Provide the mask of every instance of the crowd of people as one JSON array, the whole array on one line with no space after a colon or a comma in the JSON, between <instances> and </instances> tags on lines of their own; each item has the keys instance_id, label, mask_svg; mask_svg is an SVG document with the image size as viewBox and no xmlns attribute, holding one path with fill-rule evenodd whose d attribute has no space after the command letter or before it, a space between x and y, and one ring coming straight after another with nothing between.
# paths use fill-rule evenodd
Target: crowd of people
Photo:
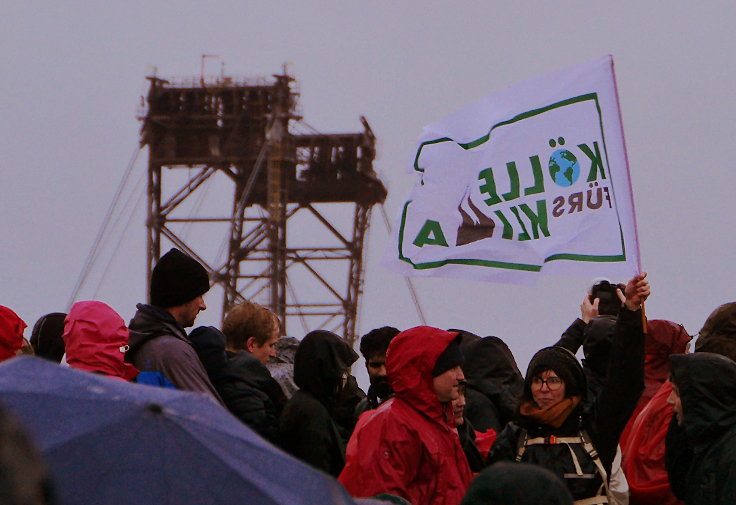
<instances>
[{"instance_id":1,"label":"crowd of people","mask_svg":"<svg viewBox=\"0 0 736 505\"><path fill-rule=\"evenodd\" d=\"M523 375L507 345L497 336L480 337L464 330L420 326L401 330L388 326L369 331L359 342L370 384L366 395L350 372L359 355L340 336L325 330L310 331L301 341L281 335L281 322L271 310L246 300L225 315L222 328L194 326L210 284L206 270L196 260L174 248L160 258L152 272L149 304L140 304L128 326L114 309L99 301L77 301L66 314L52 313L41 317L25 340L26 323L7 307L0 306L0 361L25 353L117 380L194 392L206 396L216 408L224 408L267 441L338 480L353 497L416 505L500 504L734 505L736 496L736 364L736 302L715 309L702 328L693 353L689 353L690 336L681 325L666 320L646 320L642 308L651 291L645 272L620 285L600 280L582 300L579 317L551 345L536 352ZM13 486L12 478L0 478L0 496L33 492L38 499L16 503L52 503L52 483L39 477L36 485ZM0 424L0 433L16 433ZM580 362L575 355L582 348L584 359ZM1 447L12 447L4 436ZM19 456L28 453L25 441Z\"/></svg>"}]
</instances>

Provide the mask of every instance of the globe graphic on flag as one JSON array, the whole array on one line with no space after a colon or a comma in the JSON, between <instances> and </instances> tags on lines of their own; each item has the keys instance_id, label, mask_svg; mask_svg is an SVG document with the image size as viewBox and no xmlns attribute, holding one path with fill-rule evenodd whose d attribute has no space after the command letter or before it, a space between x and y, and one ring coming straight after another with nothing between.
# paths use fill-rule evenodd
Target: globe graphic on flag
<instances>
[{"instance_id":1,"label":"globe graphic on flag","mask_svg":"<svg viewBox=\"0 0 736 505\"><path fill-rule=\"evenodd\" d=\"M565 187L570 186L576 182L580 174L580 168L576 158L571 152L565 149L559 149L550 156L549 165L549 171L552 178L557 185Z\"/></svg>"}]
</instances>

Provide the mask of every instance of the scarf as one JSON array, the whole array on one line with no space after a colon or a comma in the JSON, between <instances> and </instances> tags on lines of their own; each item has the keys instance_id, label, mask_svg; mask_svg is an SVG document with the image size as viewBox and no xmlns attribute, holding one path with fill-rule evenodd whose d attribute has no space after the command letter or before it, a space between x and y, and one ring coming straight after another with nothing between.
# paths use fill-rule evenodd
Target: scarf
<instances>
[{"instance_id":1,"label":"scarf","mask_svg":"<svg viewBox=\"0 0 736 505\"><path fill-rule=\"evenodd\" d=\"M524 402L520 407L520 413L525 416L529 417L542 424L550 426L554 428L560 428L573 410L577 407L581 400L580 396L575 396L564 399L558 403L546 408L541 408L537 406L531 401Z\"/></svg>"}]
</instances>

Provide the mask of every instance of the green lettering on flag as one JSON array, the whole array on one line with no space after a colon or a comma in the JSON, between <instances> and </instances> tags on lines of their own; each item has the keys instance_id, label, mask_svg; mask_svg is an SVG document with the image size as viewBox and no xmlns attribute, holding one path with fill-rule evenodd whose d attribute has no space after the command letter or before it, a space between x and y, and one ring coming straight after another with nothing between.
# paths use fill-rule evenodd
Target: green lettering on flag
<instances>
[{"instance_id":1,"label":"green lettering on flag","mask_svg":"<svg viewBox=\"0 0 736 505\"><path fill-rule=\"evenodd\" d=\"M519 180L518 171L515 162L511 161L506 163L510 184L510 191L502 195L505 201L516 199L520 196L519 189Z\"/></svg>"},{"instance_id":2,"label":"green lettering on flag","mask_svg":"<svg viewBox=\"0 0 736 505\"><path fill-rule=\"evenodd\" d=\"M412 243L418 247L422 247L425 245L438 245L444 247L448 247L448 244L446 240L440 224L439 222L431 220L427 220Z\"/></svg>"},{"instance_id":3,"label":"green lettering on flag","mask_svg":"<svg viewBox=\"0 0 736 505\"><path fill-rule=\"evenodd\" d=\"M526 196L536 194L544 192L544 181L541 164L538 156L534 155L529 158L532 167L534 179L534 185L530 187L524 189L524 194Z\"/></svg>"},{"instance_id":4,"label":"green lettering on flag","mask_svg":"<svg viewBox=\"0 0 736 505\"><path fill-rule=\"evenodd\" d=\"M519 207L529 219L531 224L533 238L538 240L540 229L545 237L549 237L550 235L548 227L546 200L540 200L536 201L537 211L536 215L527 204L521 204Z\"/></svg>"},{"instance_id":5,"label":"green lettering on flag","mask_svg":"<svg viewBox=\"0 0 736 505\"><path fill-rule=\"evenodd\" d=\"M590 159L591 163L587 179L588 183L597 180L597 174L600 169L601 179L607 179L603 165L598 143L594 141L593 145L595 153L585 144L579 144L578 146L585 155Z\"/></svg>"},{"instance_id":6,"label":"green lettering on flag","mask_svg":"<svg viewBox=\"0 0 736 505\"><path fill-rule=\"evenodd\" d=\"M485 194L489 196L489 198L483 201L489 206L491 206L500 203L501 200L497 193L495 181L493 173L493 169L490 167L480 171L478 178L479 181L485 181L485 184L481 185L479 189L481 194Z\"/></svg>"},{"instance_id":7,"label":"green lettering on flag","mask_svg":"<svg viewBox=\"0 0 736 505\"><path fill-rule=\"evenodd\" d=\"M518 241L526 241L531 240L525 225L522 220L519 214L518 208L513 205L510 209L515 216L520 226L521 226L522 232L518 234Z\"/></svg>"},{"instance_id":8,"label":"green lettering on flag","mask_svg":"<svg viewBox=\"0 0 736 505\"><path fill-rule=\"evenodd\" d=\"M511 225L507 219L501 211L497 210L498 211L494 211L495 214L501 221L503 225L503 229L502 238L509 240L513 238L513 229Z\"/></svg>"}]
</instances>

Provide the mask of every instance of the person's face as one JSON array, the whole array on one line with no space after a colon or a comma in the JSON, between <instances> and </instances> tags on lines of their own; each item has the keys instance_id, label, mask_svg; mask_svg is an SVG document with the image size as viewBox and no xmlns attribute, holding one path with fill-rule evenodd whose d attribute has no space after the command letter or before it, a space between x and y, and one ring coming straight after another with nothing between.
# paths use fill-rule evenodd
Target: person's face
<instances>
[{"instance_id":1,"label":"person's face","mask_svg":"<svg viewBox=\"0 0 736 505\"><path fill-rule=\"evenodd\" d=\"M455 419L455 423L458 427L464 423L464 409L466 404L465 391L465 387L460 387L458 391L458 398L452 401L453 410L453 414Z\"/></svg>"},{"instance_id":2,"label":"person's face","mask_svg":"<svg viewBox=\"0 0 736 505\"><path fill-rule=\"evenodd\" d=\"M366 361L366 366L370 381L373 383L377 378L386 376L386 353L381 354L373 355Z\"/></svg>"},{"instance_id":3,"label":"person's face","mask_svg":"<svg viewBox=\"0 0 736 505\"><path fill-rule=\"evenodd\" d=\"M540 408L547 408L555 405L562 401L565 397L565 382L552 370L547 370L536 375L532 378L531 389L533 400Z\"/></svg>"},{"instance_id":4,"label":"person's face","mask_svg":"<svg viewBox=\"0 0 736 505\"><path fill-rule=\"evenodd\" d=\"M679 390L674 382L672 382L672 389L670 394L667 399L667 403L671 405L674 413L676 417L678 425L682 424L683 413L681 400Z\"/></svg>"},{"instance_id":5,"label":"person's face","mask_svg":"<svg viewBox=\"0 0 736 505\"><path fill-rule=\"evenodd\" d=\"M30 343L27 339L23 338L21 347L16 353L16 355L22 355L20 354L31 355L35 355L35 351Z\"/></svg>"},{"instance_id":6,"label":"person's face","mask_svg":"<svg viewBox=\"0 0 736 505\"><path fill-rule=\"evenodd\" d=\"M275 345L279 338L279 330L278 326L275 326L272 331L271 337L259 347L254 337L249 338L246 344L247 350L252 353L254 357L255 357L264 364L268 363L269 359L276 356Z\"/></svg>"},{"instance_id":7,"label":"person's face","mask_svg":"<svg viewBox=\"0 0 736 505\"><path fill-rule=\"evenodd\" d=\"M192 300L174 309L177 309L175 314L173 314L178 323L184 328L193 326L197 316L200 311L204 311L207 308L202 295L200 295Z\"/></svg>"},{"instance_id":8,"label":"person's face","mask_svg":"<svg viewBox=\"0 0 736 505\"><path fill-rule=\"evenodd\" d=\"M449 402L457 399L459 395L459 383L465 379L463 372L460 366L456 366L433 378L433 388L440 402Z\"/></svg>"}]
</instances>

